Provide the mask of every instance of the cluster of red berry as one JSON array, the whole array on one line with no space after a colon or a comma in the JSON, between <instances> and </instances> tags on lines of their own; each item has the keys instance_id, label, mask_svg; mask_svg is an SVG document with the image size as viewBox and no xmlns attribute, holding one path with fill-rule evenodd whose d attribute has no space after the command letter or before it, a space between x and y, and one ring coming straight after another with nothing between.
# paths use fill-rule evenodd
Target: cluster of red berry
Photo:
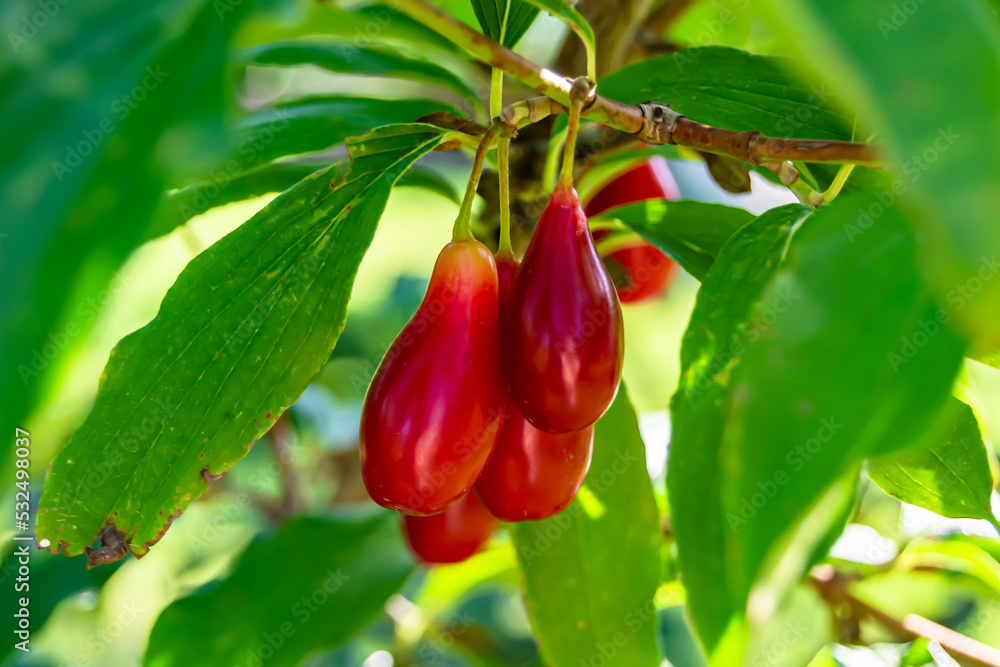
<instances>
[{"instance_id":1,"label":"cluster of red berry","mask_svg":"<svg viewBox=\"0 0 1000 667\"><path fill-rule=\"evenodd\" d=\"M612 403L619 385L623 359L623 324L619 298L630 302L659 292L669 281L674 264L649 244L612 253L606 261L619 263L630 279L617 291L596 250L586 218L612 206L650 198L677 198L666 164L653 159L607 185L584 210L573 188L557 188L543 213L520 266L511 252L492 253L475 239L452 241L439 254L423 301L383 358L366 395L361 419L360 446L363 478L370 496L379 504L401 512L410 547L421 560L435 564L467 559L486 542L499 520L512 522L547 518L560 512L572 501L590 466L594 424Z\"/></svg>"}]
</instances>

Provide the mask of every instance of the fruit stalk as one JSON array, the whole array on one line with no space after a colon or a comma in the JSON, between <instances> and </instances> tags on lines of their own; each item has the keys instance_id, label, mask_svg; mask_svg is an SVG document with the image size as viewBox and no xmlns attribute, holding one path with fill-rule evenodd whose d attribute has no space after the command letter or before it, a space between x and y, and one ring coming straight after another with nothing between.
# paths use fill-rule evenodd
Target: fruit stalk
<instances>
[{"instance_id":1,"label":"fruit stalk","mask_svg":"<svg viewBox=\"0 0 1000 667\"><path fill-rule=\"evenodd\" d=\"M477 191L486 155L497 132L497 127L492 124L481 139L477 148L469 181L453 230L453 241L462 241L474 239L471 229L471 210Z\"/></svg>"}]
</instances>

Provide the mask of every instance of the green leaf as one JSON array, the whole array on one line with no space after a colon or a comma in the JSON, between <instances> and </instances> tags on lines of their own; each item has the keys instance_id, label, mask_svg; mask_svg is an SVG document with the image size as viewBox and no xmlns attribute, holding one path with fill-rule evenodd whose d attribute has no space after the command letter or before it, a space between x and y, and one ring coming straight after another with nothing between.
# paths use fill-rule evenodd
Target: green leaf
<instances>
[{"instance_id":1,"label":"green leaf","mask_svg":"<svg viewBox=\"0 0 1000 667\"><path fill-rule=\"evenodd\" d=\"M427 169L422 169L418 167L405 172L397 183L397 187L416 187L428 190L448 199L457 204L461 203L461 196L452 183L437 173Z\"/></svg>"},{"instance_id":2,"label":"green leaf","mask_svg":"<svg viewBox=\"0 0 1000 667\"><path fill-rule=\"evenodd\" d=\"M772 27L778 28L811 69L877 131L880 143L900 174L891 188L882 191L883 205L902 196L908 221L917 234L922 272L938 298L971 333L999 341L996 313L1000 312L1000 282L995 254L1000 246L1000 227L996 223L996 211L1000 209L1000 153L994 149L1000 142L1000 34L995 15L982 0L954 3L921 3L915 11L902 11L896 0L850 0L843 2L771 0Z\"/></svg>"},{"instance_id":3,"label":"green leaf","mask_svg":"<svg viewBox=\"0 0 1000 667\"><path fill-rule=\"evenodd\" d=\"M583 16L573 8L573 4L567 0L525 0L536 7L544 10L553 16L563 21L583 41L587 56L587 74L592 80L596 80L596 39L592 28Z\"/></svg>"},{"instance_id":4,"label":"green leaf","mask_svg":"<svg viewBox=\"0 0 1000 667\"><path fill-rule=\"evenodd\" d=\"M444 131L426 124L386 126L348 143L354 157L346 172L336 166L307 178L192 261L166 295L155 320L118 343L103 374L92 413L51 465L38 513L37 536L51 541L51 548L76 556L108 525L123 535L132 552L141 556L163 535L171 520L204 491L211 476L225 472L305 389L327 361L343 326L354 277L370 242L392 185L409 165L443 141Z\"/></svg>"},{"instance_id":5,"label":"green leaf","mask_svg":"<svg viewBox=\"0 0 1000 667\"><path fill-rule=\"evenodd\" d=\"M513 48L531 25L539 12L538 8L529 3L522 0L470 0L473 10L485 35L509 48Z\"/></svg>"},{"instance_id":6,"label":"green leaf","mask_svg":"<svg viewBox=\"0 0 1000 667\"><path fill-rule=\"evenodd\" d=\"M765 325L748 345L733 375L720 455L723 473L720 488L730 531L726 556L731 575L731 615L741 616L756 582L778 571L797 531L816 528L803 520L815 508L822 509L836 487L864 458L886 454L936 436L950 415L944 408L965 350L965 342L948 327L948 315L938 309L923 284L917 266L915 242L899 210L891 208L863 234L853 233L858 208L866 209L877 200L878 192L842 195L809 218L794 238L785 264L771 282L754 314ZM773 589L750 605L750 624L762 622L783 591ZM784 297L788 306L780 309L775 304ZM786 564L783 578L792 576ZM692 600L699 592L689 587Z\"/></svg>"},{"instance_id":7,"label":"green leaf","mask_svg":"<svg viewBox=\"0 0 1000 667\"><path fill-rule=\"evenodd\" d=\"M993 482L989 464L989 454L976 417L971 407L953 398L950 402L955 415L948 431L940 440L924 442L905 450L872 460L869 472L871 479L885 492L901 501L916 505L947 517L983 519L996 523L990 504Z\"/></svg>"},{"instance_id":8,"label":"green leaf","mask_svg":"<svg viewBox=\"0 0 1000 667\"><path fill-rule=\"evenodd\" d=\"M676 537L682 574L688 593L688 608L701 639L710 654L720 640L737 605L731 598L727 557L730 528L726 525L722 503L723 466L719 450L728 409L727 404L733 367L739 362L748 342L760 336L765 322L751 316L786 252L792 231L809 210L802 205L788 205L768 211L737 231L722 247L703 280L681 350L681 380L671 403L672 434L667 469L667 483L673 529ZM780 297L767 302L773 309L789 307Z\"/></svg>"},{"instance_id":9,"label":"green leaf","mask_svg":"<svg viewBox=\"0 0 1000 667\"><path fill-rule=\"evenodd\" d=\"M230 37L253 2L244 2L222 20L208 0L153 0L139 5L121 0L59 4L59 16L40 30L31 22L40 9L32 0L14 0L5 5L3 34L13 52L0 63L4 98L0 121L6 132L0 174L0 202L4 261L0 263L0 308L4 314L0 332L2 432L9 433L23 421L93 325L98 298L119 266L143 238L165 183L206 169L224 153L223 113L225 105L224 63ZM0 458L6 458L14 442L9 437L0 444Z\"/></svg>"},{"instance_id":10,"label":"green leaf","mask_svg":"<svg viewBox=\"0 0 1000 667\"><path fill-rule=\"evenodd\" d=\"M234 175L226 173L213 174L210 180L205 181L172 191L163 195L155 217L148 232L148 238L155 238L171 231L196 216L223 205L275 192L282 192L318 170L318 165L290 163L273 164Z\"/></svg>"},{"instance_id":11,"label":"green leaf","mask_svg":"<svg viewBox=\"0 0 1000 667\"><path fill-rule=\"evenodd\" d=\"M753 215L745 210L718 204L713 204L694 201L665 201L651 200L610 209L600 216L619 220L676 260L685 270L698 280L704 280L706 274L725 242L741 227L753 219Z\"/></svg>"},{"instance_id":12,"label":"green leaf","mask_svg":"<svg viewBox=\"0 0 1000 667\"><path fill-rule=\"evenodd\" d=\"M974 586L986 596L1000 599L1000 564L986 550L974 543L961 539L945 539L932 538L911 542L894 562L894 570L907 569L920 571L933 570L943 570L967 577Z\"/></svg>"},{"instance_id":13,"label":"green leaf","mask_svg":"<svg viewBox=\"0 0 1000 667\"><path fill-rule=\"evenodd\" d=\"M233 158L226 168L232 176L261 166L283 157L324 151L336 147L348 137L360 134L379 126L412 121L430 113L441 111L456 112L452 106L432 100L403 100L393 101L369 98L333 97L300 100L246 116L235 123L232 136Z\"/></svg>"},{"instance_id":14,"label":"green leaf","mask_svg":"<svg viewBox=\"0 0 1000 667\"><path fill-rule=\"evenodd\" d=\"M373 76L398 77L441 86L459 94L471 110L479 105L478 96L464 79L446 67L424 59L405 55L394 49L375 46L362 46L352 41L326 42L298 40L289 40L270 43L244 50L238 57L238 62L245 66L281 66L312 65L334 72Z\"/></svg>"},{"instance_id":15,"label":"green leaf","mask_svg":"<svg viewBox=\"0 0 1000 667\"><path fill-rule=\"evenodd\" d=\"M32 631L41 631L57 606L65 599L74 597L85 591L98 591L117 570L117 564L108 567L89 570L81 568L78 562L41 551L37 552L31 549L30 614ZM20 607L18 598L22 597L24 591L15 590L15 574L20 566L19 555L13 549L3 557L2 572L8 584L0 594L0 605L11 612L4 621L4 632L11 637L16 637L19 622L12 612ZM9 642L4 646L0 646L0 664L12 664L5 661L6 656L14 650L14 642ZM15 548L26 542L14 542Z\"/></svg>"},{"instance_id":16,"label":"green leaf","mask_svg":"<svg viewBox=\"0 0 1000 667\"><path fill-rule=\"evenodd\" d=\"M685 49L673 54L657 57L625 67L601 79L598 85L598 93L631 105L652 100L666 103L680 113L698 122L734 130L757 130L767 135L790 138L851 139L852 117L835 107L832 92L820 86L811 85L791 72L792 62L786 58L751 54L734 48L710 46Z\"/></svg>"},{"instance_id":17,"label":"green leaf","mask_svg":"<svg viewBox=\"0 0 1000 667\"><path fill-rule=\"evenodd\" d=\"M300 517L286 523L276 535L252 543L238 561L233 572L215 588L175 602L162 612L152 631L144 663L148 667L191 667L263 663L271 667L295 667L309 652L342 644L380 612L388 598L399 589L414 568L402 543L397 520L393 513L380 511L375 516L318 518Z\"/></svg>"},{"instance_id":18,"label":"green leaf","mask_svg":"<svg viewBox=\"0 0 1000 667\"><path fill-rule=\"evenodd\" d=\"M348 7L340 3L308 3L304 5L280 4L294 13L294 21L275 21L271 15L252 15L238 35L238 45L242 47L257 46L279 40L332 37L355 40L357 45L378 44L426 55L433 53L434 58L443 57L453 60L460 58L465 63L469 57L453 42L401 12L395 5L375 4Z\"/></svg>"},{"instance_id":19,"label":"green leaf","mask_svg":"<svg viewBox=\"0 0 1000 667\"><path fill-rule=\"evenodd\" d=\"M660 572L660 528L658 512L646 467L645 449L638 431L636 416L623 386L613 404L595 427L594 456L584 485L571 505L559 515L542 521L512 524L510 528L523 577L529 615L546 664L556 667L577 667L581 664L624 665L657 665L660 660L656 645L657 614L654 599Z\"/></svg>"},{"instance_id":20,"label":"green leaf","mask_svg":"<svg viewBox=\"0 0 1000 667\"><path fill-rule=\"evenodd\" d=\"M165 195L162 199L155 218L149 229L148 238L153 238L167 233L194 217L214 208L231 203L286 190L318 170L317 165L279 162L231 177L221 174L209 181L179 189ZM412 186L427 189L455 202L460 203L460 196L450 182L433 172L414 166L404 173L396 183L396 187Z\"/></svg>"}]
</instances>

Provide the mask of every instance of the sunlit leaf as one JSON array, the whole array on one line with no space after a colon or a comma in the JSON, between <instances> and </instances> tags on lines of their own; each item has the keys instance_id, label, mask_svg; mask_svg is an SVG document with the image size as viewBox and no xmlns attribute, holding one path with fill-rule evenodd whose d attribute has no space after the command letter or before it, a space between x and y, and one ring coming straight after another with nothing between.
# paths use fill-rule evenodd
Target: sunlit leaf
<instances>
[{"instance_id":1,"label":"sunlit leaf","mask_svg":"<svg viewBox=\"0 0 1000 667\"><path fill-rule=\"evenodd\" d=\"M673 201L651 200L610 209L599 216L620 220L673 258L695 278L702 280L724 243L741 227L753 219L753 215L745 210L718 204L713 204L694 201Z\"/></svg>"},{"instance_id":2,"label":"sunlit leaf","mask_svg":"<svg viewBox=\"0 0 1000 667\"><path fill-rule=\"evenodd\" d=\"M15 426L24 426L30 409L92 327L102 292L127 256L143 238L164 185L211 167L225 150L223 122L226 101L224 67L229 40L252 2L225 6L225 21L208 0L155 0L138 4L119 0L56 4L57 19L30 0L11 0L0 17L8 50L0 65L4 95L0 123L6 128L0 172L0 207L3 211L0 309L4 313L0 327L2 432L13 433ZM0 442L0 458L6 458L13 439ZM42 30L33 22L45 18Z\"/></svg>"},{"instance_id":3,"label":"sunlit leaf","mask_svg":"<svg viewBox=\"0 0 1000 667\"><path fill-rule=\"evenodd\" d=\"M667 487L683 579L690 594L687 606L704 645L711 651L720 640L738 603L731 599L727 553L732 528L726 524L722 503L723 465L719 449L728 408L732 369L739 361L749 341L759 337L765 322L752 316L756 305L785 255L793 229L809 210L799 205L790 205L769 211L740 229L723 245L705 277L681 349L682 377L671 403L672 431L667 470ZM774 308L789 308L788 299L778 295L767 302Z\"/></svg>"},{"instance_id":4,"label":"sunlit leaf","mask_svg":"<svg viewBox=\"0 0 1000 667\"><path fill-rule=\"evenodd\" d=\"M857 235L852 230L859 209L870 206L877 194L844 195L809 218L794 238L785 264L768 286L753 317L765 324L747 347L738 366L732 370L732 387L721 449L723 509L732 518L727 550L733 610L739 616L759 579L783 567L786 581L795 574L782 559L796 531L816 528L804 520L865 457L887 454L938 436L950 416L945 407L966 343L955 334L925 288L918 271L914 239L898 210L889 207L875 225ZM770 589L767 602L750 603L751 623L762 622L782 591ZM774 306L784 294L790 301L785 309Z\"/></svg>"},{"instance_id":5,"label":"sunlit leaf","mask_svg":"<svg viewBox=\"0 0 1000 667\"><path fill-rule=\"evenodd\" d=\"M371 240L392 186L409 165L443 141L444 132L430 125L415 124L384 127L348 143L354 155L347 171L338 165L309 177L276 199L249 221L190 262L165 297L155 320L118 343L105 369L92 412L51 466L38 514L37 537L51 541L51 549L74 555L83 552L106 526L123 537L130 551L141 556L162 536L172 520L218 476L243 457L251 445L294 402L327 361L344 323L354 276Z\"/></svg>"},{"instance_id":6,"label":"sunlit leaf","mask_svg":"<svg viewBox=\"0 0 1000 667\"><path fill-rule=\"evenodd\" d=\"M659 553L660 529L658 513L645 463L645 451L634 412L623 386L612 406L596 425L593 461L584 485L571 505L559 515L542 521L510 525L523 577L528 611L546 664L556 667L578 667L596 660L609 667L620 665L658 665L659 655L656 646L657 615L654 600L660 569Z\"/></svg>"},{"instance_id":7,"label":"sunlit leaf","mask_svg":"<svg viewBox=\"0 0 1000 667\"><path fill-rule=\"evenodd\" d=\"M385 47L364 45L348 40L329 42L298 40L290 40L269 43L241 51L236 61L245 66L283 66L310 65L334 72L358 75L398 77L441 86L459 94L473 109L479 103L477 95L465 79L446 67L430 61L401 53L397 50Z\"/></svg>"},{"instance_id":8,"label":"sunlit leaf","mask_svg":"<svg viewBox=\"0 0 1000 667\"><path fill-rule=\"evenodd\" d=\"M955 3L919 3L910 10L894 0L848 0L844 2L770 0L771 25L783 33L786 43L830 90L841 96L878 135L879 142L900 173L889 188L882 188L880 206L901 198L908 221L917 235L922 272L940 302L974 335L999 344L1000 270L996 254L1000 248L1000 227L996 223L996 211L1000 209L1000 153L993 148L1000 143L1000 30L994 10L980 0Z\"/></svg>"},{"instance_id":9,"label":"sunlit leaf","mask_svg":"<svg viewBox=\"0 0 1000 667\"><path fill-rule=\"evenodd\" d=\"M997 523L990 506L993 482L989 464L989 454L975 414L969 406L956 399L951 400L955 415L948 431L938 440L922 442L912 448L871 460L870 478L889 495L948 517L984 519Z\"/></svg>"}]
</instances>

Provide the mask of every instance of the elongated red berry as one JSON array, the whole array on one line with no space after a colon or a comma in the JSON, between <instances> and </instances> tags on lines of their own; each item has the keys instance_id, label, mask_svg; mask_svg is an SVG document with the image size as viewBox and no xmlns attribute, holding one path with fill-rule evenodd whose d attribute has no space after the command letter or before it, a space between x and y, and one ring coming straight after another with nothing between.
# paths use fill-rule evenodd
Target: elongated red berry
<instances>
[{"instance_id":1,"label":"elongated red berry","mask_svg":"<svg viewBox=\"0 0 1000 667\"><path fill-rule=\"evenodd\" d=\"M510 522L545 519L559 513L569 505L583 482L589 468L592 453L594 426L589 426L581 431L556 434L539 431L516 411L502 425L498 443L475 489L482 503L495 518Z\"/></svg>"},{"instance_id":2,"label":"elongated red berry","mask_svg":"<svg viewBox=\"0 0 1000 667\"><path fill-rule=\"evenodd\" d=\"M481 549L497 526L496 520L481 504L474 493L469 493L441 513L431 516L418 516L402 515L403 526L407 541L414 556L424 563L439 564L459 562L467 559Z\"/></svg>"},{"instance_id":3,"label":"elongated red berry","mask_svg":"<svg viewBox=\"0 0 1000 667\"><path fill-rule=\"evenodd\" d=\"M617 288L621 303L634 303L656 296L669 287L677 273L677 264L660 250L647 242L643 241L634 246L618 250L605 257L604 261ZM617 177L601 188L584 208L589 219L613 207L652 199L677 200L680 194L666 161L662 156L654 156L644 161L629 171ZM599 231L594 233L594 241L599 241L607 232Z\"/></svg>"},{"instance_id":4,"label":"elongated red berry","mask_svg":"<svg viewBox=\"0 0 1000 667\"><path fill-rule=\"evenodd\" d=\"M621 310L614 286L597 253L575 190L571 188L557 188L541 217L514 281L509 304L510 315L502 322L508 386L517 408L536 428L552 433L582 430L594 423L606 410L616 394L621 374L623 357L623 327Z\"/></svg>"},{"instance_id":5,"label":"elongated red berry","mask_svg":"<svg viewBox=\"0 0 1000 667\"><path fill-rule=\"evenodd\" d=\"M361 418L360 445L363 480L370 495L378 504L410 514L427 515L441 512L469 492L484 467L496 441L506 399L500 356L497 274L493 256L483 244L471 240L450 243L440 252L422 304L385 354L366 395Z\"/></svg>"},{"instance_id":6,"label":"elongated red berry","mask_svg":"<svg viewBox=\"0 0 1000 667\"><path fill-rule=\"evenodd\" d=\"M585 208L586 215L591 218L613 207L652 199L675 200L680 199L680 192L670 171L666 159L661 156L653 156L643 161L633 168L609 181L590 199Z\"/></svg>"}]
</instances>

